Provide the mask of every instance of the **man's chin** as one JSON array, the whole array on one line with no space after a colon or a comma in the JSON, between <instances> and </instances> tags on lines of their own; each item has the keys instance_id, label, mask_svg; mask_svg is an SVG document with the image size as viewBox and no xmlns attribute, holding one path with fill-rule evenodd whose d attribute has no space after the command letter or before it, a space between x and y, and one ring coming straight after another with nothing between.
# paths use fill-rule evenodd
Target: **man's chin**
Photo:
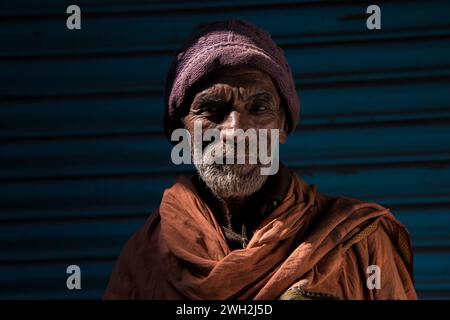
<instances>
[{"instance_id":1,"label":"man's chin","mask_svg":"<svg viewBox=\"0 0 450 320\"><path fill-rule=\"evenodd\" d=\"M221 198L244 197L248 196L259 190L267 179L267 176L260 175L260 167L256 164L213 164L211 165L201 165L197 166L198 173L202 179L215 195Z\"/></svg>"}]
</instances>

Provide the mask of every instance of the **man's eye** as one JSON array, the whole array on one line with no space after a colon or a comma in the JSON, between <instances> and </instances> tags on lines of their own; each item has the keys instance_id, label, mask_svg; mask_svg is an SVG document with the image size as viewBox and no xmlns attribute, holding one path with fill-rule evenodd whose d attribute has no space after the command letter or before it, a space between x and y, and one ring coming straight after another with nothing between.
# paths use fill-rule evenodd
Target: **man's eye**
<instances>
[{"instance_id":1,"label":"man's eye","mask_svg":"<svg viewBox=\"0 0 450 320\"><path fill-rule=\"evenodd\" d=\"M211 105L207 107L206 110L210 112L215 112L219 111L220 108L216 105Z\"/></svg>"},{"instance_id":2,"label":"man's eye","mask_svg":"<svg viewBox=\"0 0 450 320\"><path fill-rule=\"evenodd\" d=\"M223 105L218 103L208 103L210 104L205 104L200 107L200 109L202 112L215 113L220 112L222 109Z\"/></svg>"},{"instance_id":3,"label":"man's eye","mask_svg":"<svg viewBox=\"0 0 450 320\"><path fill-rule=\"evenodd\" d=\"M262 112L267 110L267 107L263 105L255 105L257 106L253 106L251 110L251 111L256 112Z\"/></svg>"}]
</instances>

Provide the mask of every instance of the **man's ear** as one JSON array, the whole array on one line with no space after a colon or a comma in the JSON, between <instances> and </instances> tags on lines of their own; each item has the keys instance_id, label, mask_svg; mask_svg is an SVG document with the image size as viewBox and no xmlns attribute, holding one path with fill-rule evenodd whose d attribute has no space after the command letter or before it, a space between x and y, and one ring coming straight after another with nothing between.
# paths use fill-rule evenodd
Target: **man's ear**
<instances>
[{"instance_id":1,"label":"man's ear","mask_svg":"<svg viewBox=\"0 0 450 320\"><path fill-rule=\"evenodd\" d=\"M287 132L285 128L284 128L280 130L280 133L279 138L280 144L284 144L286 142L287 136Z\"/></svg>"},{"instance_id":2,"label":"man's ear","mask_svg":"<svg viewBox=\"0 0 450 320\"><path fill-rule=\"evenodd\" d=\"M286 141L288 133L287 133L289 129L288 118L287 120L286 111L284 107L283 106L283 111L281 117L282 117L281 122L279 136L279 142L280 144L284 144Z\"/></svg>"}]
</instances>

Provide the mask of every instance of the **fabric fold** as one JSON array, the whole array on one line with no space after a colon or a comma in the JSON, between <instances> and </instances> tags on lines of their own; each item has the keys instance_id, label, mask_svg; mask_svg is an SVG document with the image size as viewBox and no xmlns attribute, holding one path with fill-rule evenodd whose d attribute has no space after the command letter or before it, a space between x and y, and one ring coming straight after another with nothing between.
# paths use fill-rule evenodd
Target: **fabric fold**
<instances>
[{"instance_id":1,"label":"fabric fold","mask_svg":"<svg viewBox=\"0 0 450 320\"><path fill-rule=\"evenodd\" d=\"M172 187L165 191L160 207L147 222L145 226L129 241L113 273L105 298L120 298L128 290L134 292L134 298L155 299L277 299L295 284L302 283L302 291L311 288L344 298L362 299L369 295L364 287L365 279L360 277L366 270L356 270L364 263L369 263L372 254L371 243L366 242L375 234L379 240L400 238L395 233L396 228L403 228L393 217L387 209L377 204L367 203L344 197L331 197L318 193L315 186L310 186L293 174L285 200L259 224L246 249L230 250L214 214L198 195L194 186L188 178L183 177ZM394 243L384 240L373 261L383 261L384 250L399 257L400 266L389 266L389 270L395 267L406 271L411 270L410 262L400 257L409 255L399 253ZM399 292L409 291L409 295L397 293L399 297L415 298L415 292L412 286L412 274L408 274L399 286ZM132 269L136 275L133 279L123 277L127 268ZM383 276L385 281L392 281L395 272ZM360 290L353 290L355 283L360 283ZM355 264L349 265L347 261L354 258ZM395 226L386 231L385 225Z\"/></svg>"}]
</instances>

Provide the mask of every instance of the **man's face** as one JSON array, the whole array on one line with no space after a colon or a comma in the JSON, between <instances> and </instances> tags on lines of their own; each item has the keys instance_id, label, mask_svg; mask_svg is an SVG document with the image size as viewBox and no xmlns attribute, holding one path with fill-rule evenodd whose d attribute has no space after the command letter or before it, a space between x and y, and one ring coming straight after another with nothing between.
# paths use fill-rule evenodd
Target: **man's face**
<instances>
[{"instance_id":1,"label":"man's face","mask_svg":"<svg viewBox=\"0 0 450 320\"><path fill-rule=\"evenodd\" d=\"M284 144L286 137L286 124L284 112L280 104L280 96L271 78L266 74L254 68L241 66L224 68L210 74L207 83L196 93L187 116L183 120L186 128L194 137L194 121L201 120L203 132L208 129L216 129L220 131L221 140L208 143L203 145L205 157L211 156L215 150L226 150L226 148L219 149L220 144L224 144L227 139L235 135L237 129L247 130L254 129L258 132L259 129L279 129L279 142ZM266 181L267 177L260 174L260 164L246 164L196 164L197 169L201 177L216 195L225 198L247 196L257 191Z\"/></svg>"}]
</instances>

